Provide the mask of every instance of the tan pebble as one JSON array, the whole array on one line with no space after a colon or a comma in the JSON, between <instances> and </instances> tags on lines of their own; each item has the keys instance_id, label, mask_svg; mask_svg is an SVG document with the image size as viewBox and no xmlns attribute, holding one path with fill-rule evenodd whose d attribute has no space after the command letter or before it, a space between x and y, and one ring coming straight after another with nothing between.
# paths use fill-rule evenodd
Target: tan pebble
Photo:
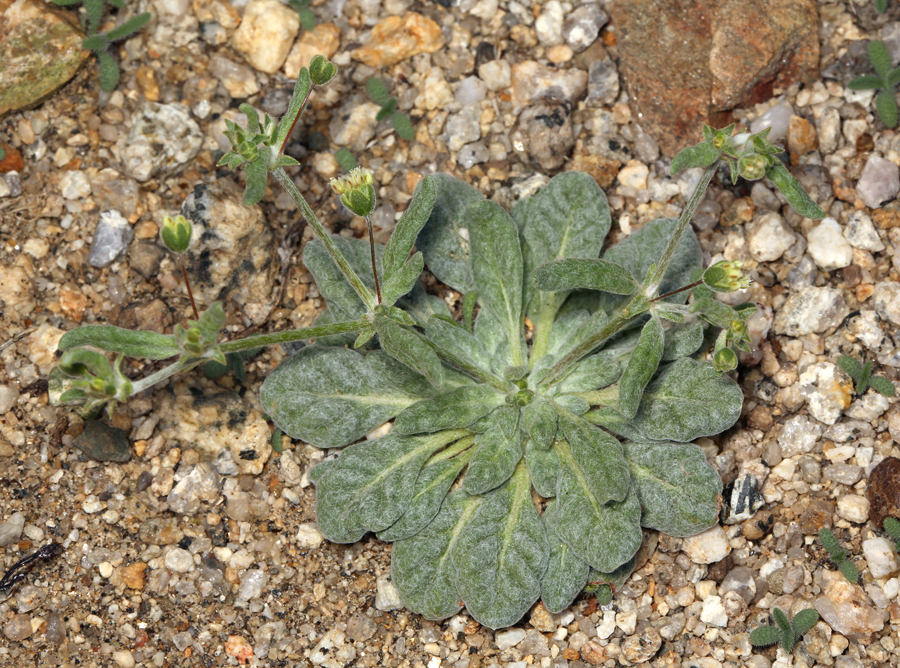
<instances>
[{"instance_id":1,"label":"tan pebble","mask_svg":"<svg viewBox=\"0 0 900 668\"><path fill-rule=\"evenodd\" d=\"M227 30L232 30L238 27L241 21L241 16L237 9L223 0L194 0L193 5L193 10L196 17L199 21L206 22L213 21L220 24Z\"/></svg>"},{"instance_id":2,"label":"tan pebble","mask_svg":"<svg viewBox=\"0 0 900 668\"><path fill-rule=\"evenodd\" d=\"M270 74L277 72L286 60L291 46L300 29L299 15L292 9L277 0L252 0L246 5L241 24L232 37L232 46L243 55L249 64L257 70Z\"/></svg>"},{"instance_id":3,"label":"tan pebble","mask_svg":"<svg viewBox=\"0 0 900 668\"><path fill-rule=\"evenodd\" d=\"M865 301L873 295L875 291L875 287L872 284L866 283L858 285L855 289L856 297L858 301L863 302Z\"/></svg>"},{"instance_id":4,"label":"tan pebble","mask_svg":"<svg viewBox=\"0 0 900 668\"><path fill-rule=\"evenodd\" d=\"M253 658L253 648L242 636L229 636L226 642L225 648L228 655L236 658L243 663Z\"/></svg>"},{"instance_id":5,"label":"tan pebble","mask_svg":"<svg viewBox=\"0 0 900 668\"><path fill-rule=\"evenodd\" d=\"M145 582L145 572L147 568L147 564L142 562L136 562L119 569L119 573L123 582L128 588L140 591L143 589Z\"/></svg>"},{"instance_id":6,"label":"tan pebble","mask_svg":"<svg viewBox=\"0 0 900 668\"><path fill-rule=\"evenodd\" d=\"M135 237L140 240L154 239L158 236L159 228L157 224L153 221L142 221L134 226Z\"/></svg>"},{"instance_id":7,"label":"tan pebble","mask_svg":"<svg viewBox=\"0 0 900 668\"><path fill-rule=\"evenodd\" d=\"M31 123L29 119L21 118L18 124L18 135L23 144L28 145L35 141L35 134Z\"/></svg>"},{"instance_id":8,"label":"tan pebble","mask_svg":"<svg viewBox=\"0 0 900 668\"><path fill-rule=\"evenodd\" d=\"M434 53L444 45L445 40L439 25L423 15L415 12L407 12L403 17L395 16L387 17L371 29L371 43L350 53L352 57L371 67L381 67L393 65L421 53Z\"/></svg>"},{"instance_id":9,"label":"tan pebble","mask_svg":"<svg viewBox=\"0 0 900 668\"><path fill-rule=\"evenodd\" d=\"M817 145L817 133L815 127L807 120L799 116L792 115L789 121L787 141L792 163L796 163L800 157L816 149Z\"/></svg>"},{"instance_id":10,"label":"tan pebble","mask_svg":"<svg viewBox=\"0 0 900 668\"><path fill-rule=\"evenodd\" d=\"M606 661L606 657L605 648L595 641L590 639L581 649L581 658L590 664L595 665L599 665Z\"/></svg>"},{"instance_id":11,"label":"tan pebble","mask_svg":"<svg viewBox=\"0 0 900 668\"><path fill-rule=\"evenodd\" d=\"M148 65L142 65L137 68L135 75L137 84L139 89L146 99L151 102L156 102L159 100L160 90L155 71Z\"/></svg>"},{"instance_id":12,"label":"tan pebble","mask_svg":"<svg viewBox=\"0 0 900 668\"><path fill-rule=\"evenodd\" d=\"M574 55L572 48L565 44L560 44L549 47L546 51L546 57L551 63L558 64L565 63L571 60Z\"/></svg>"},{"instance_id":13,"label":"tan pebble","mask_svg":"<svg viewBox=\"0 0 900 668\"><path fill-rule=\"evenodd\" d=\"M59 298L60 306L64 315L68 318L77 322L81 322L87 302L87 298L80 292L76 290L65 288L61 288L59 292Z\"/></svg>"},{"instance_id":14,"label":"tan pebble","mask_svg":"<svg viewBox=\"0 0 900 668\"><path fill-rule=\"evenodd\" d=\"M410 193L410 194L414 193L415 189L419 182L423 179L423 175L417 172L407 172L405 178L406 192Z\"/></svg>"}]
</instances>

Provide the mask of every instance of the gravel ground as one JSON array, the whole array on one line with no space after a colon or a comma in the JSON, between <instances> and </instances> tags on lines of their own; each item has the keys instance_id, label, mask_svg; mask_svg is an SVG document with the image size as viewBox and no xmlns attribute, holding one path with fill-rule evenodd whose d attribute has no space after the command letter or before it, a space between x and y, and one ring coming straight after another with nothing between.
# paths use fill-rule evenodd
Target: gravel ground
<instances>
[{"instance_id":1,"label":"gravel ground","mask_svg":"<svg viewBox=\"0 0 900 668\"><path fill-rule=\"evenodd\" d=\"M191 314L177 264L155 242L162 217L178 213L187 198L217 232L188 258L194 289L203 303L225 298L230 333L310 325L324 303L297 259L311 234L276 185L254 210L238 206L241 191L213 166L224 146L222 118L237 119L244 100L274 115L284 112L296 70L312 52L326 51L340 67L337 81L317 92L288 152L303 162L294 178L336 233L362 237L363 225L339 208L326 183L339 170L332 151L347 146L374 174L381 190L376 235L383 241L422 174L453 172L504 205L530 194L561 168L588 169L608 193L618 239L652 218L678 215L696 173L669 176L661 139L644 130L623 84L615 21L609 24L600 4L487 0L431 3L406 0L336 0L312 3L320 26L306 33L293 12L276 1L143 0L133 9L158 15L146 29L116 50L124 72L117 91L101 94L93 61L41 106L0 119L0 139L9 150L0 192L0 568L54 541L65 550L33 564L28 577L0 599L0 666L372 666L483 667L682 666L686 667L900 666L900 565L876 520L898 508L899 475L888 475L874 497L868 475L883 459L900 456L900 406L872 392L860 397L834 363L841 353L875 361L875 372L898 384L900 329L900 137L873 114L872 91L849 92L845 81L867 71L864 39L881 37L900 61L900 8L877 16L868 1L819 2L820 80L773 89L759 104L733 110L732 120L787 140L793 166L831 218L821 223L799 217L764 183L733 188L724 177L712 186L695 224L707 260L741 259L757 281L733 303L751 299L761 305L753 326L758 346L736 373L746 397L743 416L733 430L700 443L726 482L757 484L762 507L684 541L648 532L634 574L607 607L586 594L558 616L538 605L514 628L493 632L463 614L436 624L402 609L389 578L390 546L370 538L350 546L325 543L314 522L314 491L306 472L327 453L284 437L282 454L273 452L256 393L262 379L287 353L271 348L248 363L245 381L191 374L122 405L100 429L47 402L46 380L60 335L81 322L167 330ZM751 648L748 634L777 607L793 613L814 606L823 617L790 652ZM415 141L400 140L365 94L365 81L380 75L415 126ZM830 526L862 573L858 587L842 579L815 537L822 526ZM406 27L402 40L371 28L386 16ZM454 305L461 296L431 280L431 289ZM558 87L555 99L537 99L545 78ZM293 255L293 271L282 272L282 258Z\"/></svg>"}]
</instances>

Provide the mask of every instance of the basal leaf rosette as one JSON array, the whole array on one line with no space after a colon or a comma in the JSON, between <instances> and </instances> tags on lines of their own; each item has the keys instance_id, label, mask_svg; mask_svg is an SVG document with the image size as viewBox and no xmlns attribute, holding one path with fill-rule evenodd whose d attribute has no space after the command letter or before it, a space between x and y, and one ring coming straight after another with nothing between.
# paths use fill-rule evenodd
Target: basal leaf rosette
<instances>
[{"instance_id":1,"label":"basal leaf rosette","mask_svg":"<svg viewBox=\"0 0 900 668\"><path fill-rule=\"evenodd\" d=\"M429 619L445 619L463 608L491 629L512 625L540 598L552 613L565 609L588 584L620 586L631 572L644 526L684 537L714 525L722 481L693 440L727 430L739 416L743 396L735 382L714 368L703 345L710 324L683 308L688 291L666 297L663 303L687 316L677 323L666 321L641 292L672 237L676 220L652 221L601 254L611 221L605 195L590 176L569 171L556 177L534 197L518 202L510 214L453 176L434 175L433 207L415 242L430 272L476 307L457 321L444 302L416 283L394 304L409 320L380 311L371 317L375 334L353 349L354 337L321 339L284 361L264 382L261 399L266 411L286 434L322 448L345 448L313 469L319 526L328 539L350 544L370 532L392 542L392 577L406 606ZM329 307L321 319L329 323L368 316L359 297L317 242L309 243L304 259ZM689 229L675 248L657 295L688 285L702 271L699 244ZM366 241L332 238L360 278L372 277L372 255ZM375 263L401 268L413 246L408 239L402 253L376 248ZM389 434L364 441L367 433L393 419Z\"/></svg>"}]
</instances>

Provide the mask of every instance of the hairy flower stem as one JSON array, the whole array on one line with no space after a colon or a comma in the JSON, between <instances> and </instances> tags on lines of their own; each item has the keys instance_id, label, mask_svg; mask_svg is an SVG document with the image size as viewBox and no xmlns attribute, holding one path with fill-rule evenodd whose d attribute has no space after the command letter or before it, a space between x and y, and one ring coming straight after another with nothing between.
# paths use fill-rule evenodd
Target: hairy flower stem
<instances>
[{"instance_id":1,"label":"hairy flower stem","mask_svg":"<svg viewBox=\"0 0 900 668\"><path fill-rule=\"evenodd\" d=\"M653 299L651 299L651 303L657 302L662 300L670 296L686 291L703 284L703 280L701 279L690 284L686 286L671 291L658 296Z\"/></svg>"},{"instance_id":2,"label":"hairy flower stem","mask_svg":"<svg viewBox=\"0 0 900 668\"><path fill-rule=\"evenodd\" d=\"M283 168L277 168L272 173L292 199L320 240L328 253L360 298L368 311L372 312L378 303L375 296L357 275L332 240L308 203Z\"/></svg>"},{"instance_id":3,"label":"hairy flower stem","mask_svg":"<svg viewBox=\"0 0 900 668\"><path fill-rule=\"evenodd\" d=\"M675 230L667 246L656 267L656 271L645 287L645 296L650 299L654 298L668 267L671 262L680 241L692 218L695 211L704 198L709 184L719 165L719 160L706 167L680 216Z\"/></svg>"},{"instance_id":4,"label":"hairy flower stem","mask_svg":"<svg viewBox=\"0 0 900 668\"><path fill-rule=\"evenodd\" d=\"M378 305L382 303L382 299L379 281L377 271L375 252L375 245L373 227L370 217L366 215L366 221L370 246L372 269L375 284L377 300Z\"/></svg>"},{"instance_id":5,"label":"hairy flower stem","mask_svg":"<svg viewBox=\"0 0 900 668\"><path fill-rule=\"evenodd\" d=\"M315 88L315 84L310 83L309 88L302 102L296 115L293 120L292 124L276 154L276 157L282 155L290 138L296 124L300 118L302 116L309 99L312 93Z\"/></svg>"},{"instance_id":6,"label":"hairy flower stem","mask_svg":"<svg viewBox=\"0 0 900 668\"><path fill-rule=\"evenodd\" d=\"M611 338L636 317L646 312L651 302L657 299L656 294L670 264L681 239L689 224L694 213L704 197L709 184L718 166L718 161L706 168L679 218L672 236L652 275L645 285L643 294L638 294L631 299L626 306L618 311L613 319L596 334L590 337L553 365L545 383L550 384L563 376L571 366L598 346ZM688 286L658 298L664 297L694 286Z\"/></svg>"},{"instance_id":7,"label":"hairy flower stem","mask_svg":"<svg viewBox=\"0 0 900 668\"><path fill-rule=\"evenodd\" d=\"M183 254L179 253L178 255L180 262L181 269L185 284L192 308L195 320L199 320L200 317L196 306L189 279L186 270Z\"/></svg>"},{"instance_id":8,"label":"hairy flower stem","mask_svg":"<svg viewBox=\"0 0 900 668\"><path fill-rule=\"evenodd\" d=\"M219 347L222 352L227 354L268 345L314 339L319 337L343 333L360 331L367 323L363 320L314 326L303 328L253 336L222 343ZM146 377L133 381L133 390L131 394L135 395L174 375L185 372L202 363L210 360L204 357L186 363L176 362Z\"/></svg>"}]
</instances>

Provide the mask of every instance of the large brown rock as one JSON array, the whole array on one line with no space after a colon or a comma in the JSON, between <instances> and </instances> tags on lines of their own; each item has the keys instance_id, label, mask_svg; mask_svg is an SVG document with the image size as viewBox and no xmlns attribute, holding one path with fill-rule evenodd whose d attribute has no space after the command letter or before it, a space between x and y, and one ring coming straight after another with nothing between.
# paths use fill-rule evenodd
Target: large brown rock
<instances>
[{"instance_id":1,"label":"large brown rock","mask_svg":"<svg viewBox=\"0 0 900 668\"><path fill-rule=\"evenodd\" d=\"M869 518L876 526L881 527L886 517L900 518L900 459L893 457L887 457L871 471L866 492L866 496L870 502Z\"/></svg>"},{"instance_id":2,"label":"large brown rock","mask_svg":"<svg viewBox=\"0 0 900 668\"><path fill-rule=\"evenodd\" d=\"M90 53L80 47L84 36L73 13L55 9L51 4L36 0L0 0L0 60L3 64L3 71L0 77L0 119L9 112L33 107L48 97L73 77Z\"/></svg>"},{"instance_id":3,"label":"large brown rock","mask_svg":"<svg viewBox=\"0 0 900 668\"><path fill-rule=\"evenodd\" d=\"M810 82L816 78L819 58L816 5L814 0L614 0L609 7L611 22L615 26L620 57L620 70L645 130L655 137L664 153L671 156L683 148L702 141L701 122L724 126L721 113L733 108L758 103L771 97L773 88L799 81Z\"/></svg>"}]
</instances>

